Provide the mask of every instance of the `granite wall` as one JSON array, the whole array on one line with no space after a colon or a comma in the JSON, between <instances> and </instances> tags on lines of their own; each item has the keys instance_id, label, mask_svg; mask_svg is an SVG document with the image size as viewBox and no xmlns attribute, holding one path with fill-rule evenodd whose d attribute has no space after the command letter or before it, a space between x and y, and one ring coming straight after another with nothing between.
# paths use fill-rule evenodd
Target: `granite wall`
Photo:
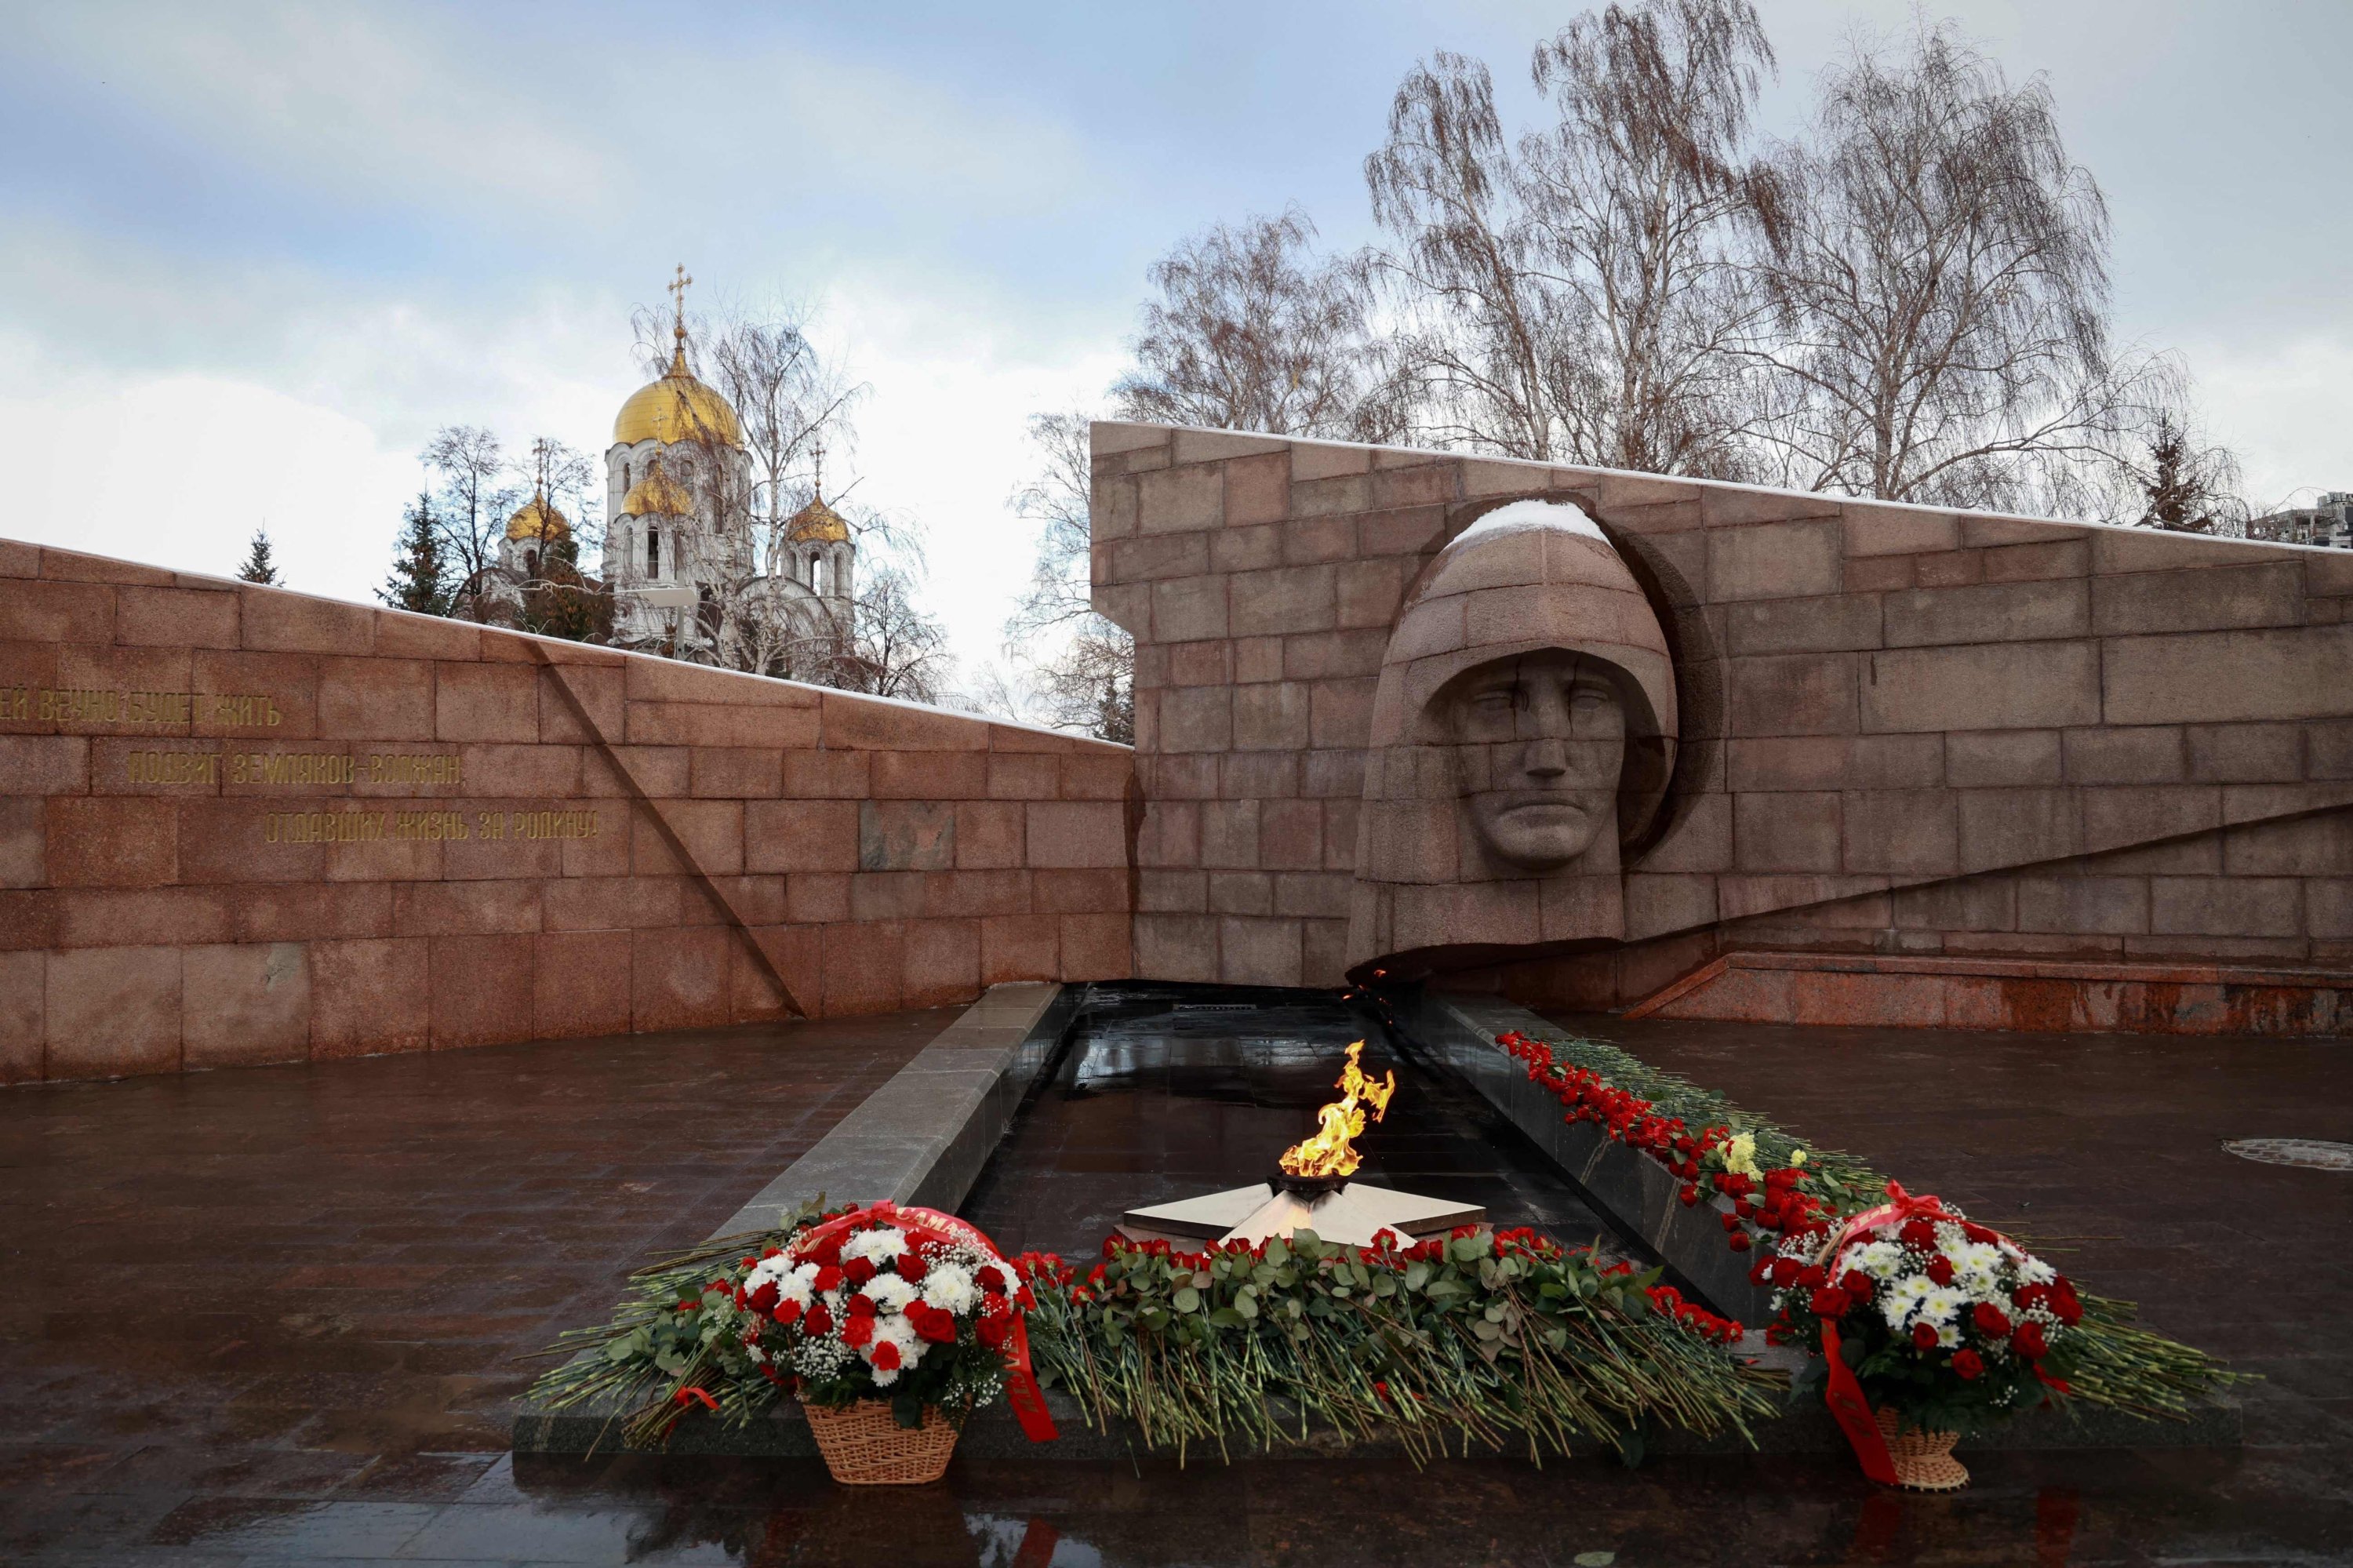
<instances>
[{"instance_id":1,"label":"granite wall","mask_svg":"<svg viewBox=\"0 0 2353 1568\"><path fill-rule=\"evenodd\" d=\"M1145 800L1139 842L1135 965L1147 977L1276 983L1339 981L1373 689L1389 630L1407 588L1445 540L1503 498L1574 500L1601 524L1651 595L1674 641L1684 746L1660 837L1629 863L1626 944L1464 978L1541 1004L1627 1007L1675 985L1674 1014L1802 1021L2169 1027L2230 1013L2232 979L2305 993L2240 1023L2333 1028L2336 984L2353 980L2353 553L1945 511L1625 473L1130 424L1094 427L1094 602L1138 638L1137 768ZM1715 960L1746 951L1841 956L1837 964L1726 965ZM2031 1005L1984 1001L1985 982L2011 980Z\"/></svg>"},{"instance_id":2,"label":"granite wall","mask_svg":"<svg viewBox=\"0 0 2353 1568\"><path fill-rule=\"evenodd\" d=\"M0 541L0 1081L86 1077L953 1003L997 980L1118 977L1129 971L1129 749L932 709Z\"/></svg>"}]
</instances>

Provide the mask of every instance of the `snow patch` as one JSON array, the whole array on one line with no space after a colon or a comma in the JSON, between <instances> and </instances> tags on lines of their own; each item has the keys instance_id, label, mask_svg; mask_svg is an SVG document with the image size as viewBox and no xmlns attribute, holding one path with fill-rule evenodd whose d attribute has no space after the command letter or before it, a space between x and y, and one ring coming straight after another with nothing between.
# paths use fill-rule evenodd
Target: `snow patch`
<instances>
[{"instance_id":1,"label":"snow patch","mask_svg":"<svg viewBox=\"0 0 2353 1568\"><path fill-rule=\"evenodd\" d=\"M1596 523L1579 507L1572 503L1525 500L1507 503L1482 515L1446 546L1450 551L1476 540L1502 535L1540 529L1556 530L1588 537L1607 546L1609 542Z\"/></svg>"}]
</instances>

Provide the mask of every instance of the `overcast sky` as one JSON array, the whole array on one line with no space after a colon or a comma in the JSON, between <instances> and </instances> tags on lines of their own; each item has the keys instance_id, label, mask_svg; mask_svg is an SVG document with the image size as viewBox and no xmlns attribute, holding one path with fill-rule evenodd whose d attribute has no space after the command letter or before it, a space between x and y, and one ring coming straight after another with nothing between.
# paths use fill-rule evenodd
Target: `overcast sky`
<instances>
[{"instance_id":1,"label":"overcast sky","mask_svg":"<svg viewBox=\"0 0 2353 1568\"><path fill-rule=\"evenodd\" d=\"M1439 48L1487 59L1519 124L1528 121L1527 52L1579 9L1571 4L798 5L128 5L6 3L0 16L0 418L9 443L6 534L186 567L226 572L266 523L291 587L358 599L382 579L424 439L441 423L485 424L517 443L548 433L601 456L617 405L637 385L628 320L684 261L704 302L799 302L818 311L818 335L873 388L850 460L861 499L919 517L930 533L930 594L967 667L998 658L999 626L1028 570L1030 540L1003 502L1026 471L1025 415L1095 400L1119 366L1151 260L1205 224L1302 202L1335 248L1372 238L1360 173L1402 72ZM1976 0L1946 7L2019 79L2048 73L2073 154L2110 198L2120 335L2185 354L2217 434L2241 449L2257 503L2353 483L2353 14L2340 1ZM1854 28L1904 26L1909 5L1775 0L1764 8L1782 63L1767 128L1794 132L1817 72Z\"/></svg>"}]
</instances>

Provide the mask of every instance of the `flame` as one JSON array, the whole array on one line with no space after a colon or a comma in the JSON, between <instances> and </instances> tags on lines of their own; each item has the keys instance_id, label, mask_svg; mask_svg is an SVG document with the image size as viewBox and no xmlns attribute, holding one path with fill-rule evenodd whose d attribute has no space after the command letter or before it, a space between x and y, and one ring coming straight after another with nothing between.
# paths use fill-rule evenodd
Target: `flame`
<instances>
[{"instance_id":1,"label":"flame","mask_svg":"<svg viewBox=\"0 0 2353 1568\"><path fill-rule=\"evenodd\" d=\"M1362 1072L1359 1063L1364 1043L1360 1040L1347 1046L1345 1069L1337 1083L1344 1098L1320 1107L1318 1133L1283 1152L1280 1168L1288 1174L1312 1176L1349 1176L1357 1170L1361 1160L1350 1141L1366 1128L1367 1107L1374 1121L1381 1120L1397 1086L1395 1071L1388 1072L1384 1082L1375 1082Z\"/></svg>"}]
</instances>

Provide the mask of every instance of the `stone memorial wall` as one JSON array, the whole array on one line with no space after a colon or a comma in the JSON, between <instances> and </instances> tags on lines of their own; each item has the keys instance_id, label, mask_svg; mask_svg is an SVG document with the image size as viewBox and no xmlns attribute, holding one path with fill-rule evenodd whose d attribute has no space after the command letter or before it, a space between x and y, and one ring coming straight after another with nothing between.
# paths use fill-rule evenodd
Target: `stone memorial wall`
<instances>
[{"instance_id":1,"label":"stone memorial wall","mask_svg":"<svg viewBox=\"0 0 2353 1568\"><path fill-rule=\"evenodd\" d=\"M1770 1022L1946 1023L1988 1027L2336 1030L2353 1007L2353 553L1882 504L1722 483L1140 425L1094 427L1094 602L1137 638L1138 972L1155 978L1328 986L1366 967L1349 939L1368 810L1411 791L1366 777L1383 669L1460 647L1581 647L1567 583L1608 584L1558 545L1480 575L1440 633L1409 607L1458 588L1434 569L1442 546L1504 501L1545 499L1589 517L1651 603L1673 662L1679 746L1655 825L1624 846L1609 939L1560 942L1549 891L1525 916L1537 952L1449 977L1544 1003Z\"/></svg>"},{"instance_id":2,"label":"stone memorial wall","mask_svg":"<svg viewBox=\"0 0 2353 1568\"><path fill-rule=\"evenodd\" d=\"M1129 972L1128 749L923 707L0 541L0 1081L76 1078L955 1003L1000 980L1118 977Z\"/></svg>"}]
</instances>

